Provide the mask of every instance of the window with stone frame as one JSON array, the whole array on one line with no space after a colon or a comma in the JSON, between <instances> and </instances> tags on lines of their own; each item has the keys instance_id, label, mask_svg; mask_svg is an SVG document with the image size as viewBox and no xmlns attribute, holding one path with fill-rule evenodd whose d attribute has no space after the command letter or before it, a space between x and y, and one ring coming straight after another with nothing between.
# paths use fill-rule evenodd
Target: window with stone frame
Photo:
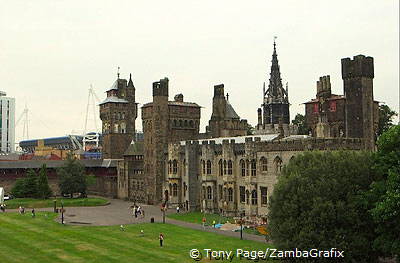
<instances>
[{"instance_id":1,"label":"window with stone frame","mask_svg":"<svg viewBox=\"0 0 400 263\"><path fill-rule=\"evenodd\" d=\"M223 166L222 159L220 159L218 163L219 169L219 175L222 176L223 174Z\"/></svg>"},{"instance_id":2,"label":"window with stone frame","mask_svg":"<svg viewBox=\"0 0 400 263\"><path fill-rule=\"evenodd\" d=\"M220 185L218 186L219 198L221 201L223 198L223 187L224 186Z\"/></svg>"},{"instance_id":3,"label":"window with stone frame","mask_svg":"<svg viewBox=\"0 0 400 263\"><path fill-rule=\"evenodd\" d=\"M261 197L261 205L263 206L267 206L268 200L268 188L266 187L260 187Z\"/></svg>"},{"instance_id":4,"label":"window with stone frame","mask_svg":"<svg viewBox=\"0 0 400 263\"><path fill-rule=\"evenodd\" d=\"M253 159L251 161L251 176L256 176L256 161L257 160Z\"/></svg>"},{"instance_id":5,"label":"window with stone frame","mask_svg":"<svg viewBox=\"0 0 400 263\"><path fill-rule=\"evenodd\" d=\"M212 172L212 164L210 160L207 160L207 173L209 176Z\"/></svg>"},{"instance_id":6,"label":"window with stone frame","mask_svg":"<svg viewBox=\"0 0 400 263\"><path fill-rule=\"evenodd\" d=\"M205 160L203 160L201 161L202 165L202 174L205 175L206 173L206 164Z\"/></svg>"},{"instance_id":7,"label":"window with stone frame","mask_svg":"<svg viewBox=\"0 0 400 263\"><path fill-rule=\"evenodd\" d=\"M239 186L240 201L241 203L245 203L246 199L246 195L245 188L244 186Z\"/></svg>"},{"instance_id":8,"label":"window with stone frame","mask_svg":"<svg viewBox=\"0 0 400 263\"><path fill-rule=\"evenodd\" d=\"M212 188L213 187L209 186L207 188L207 198L208 200L212 200Z\"/></svg>"},{"instance_id":9,"label":"window with stone frame","mask_svg":"<svg viewBox=\"0 0 400 263\"><path fill-rule=\"evenodd\" d=\"M253 205L257 205L257 190L253 190L251 196L251 204Z\"/></svg>"},{"instance_id":10,"label":"window with stone frame","mask_svg":"<svg viewBox=\"0 0 400 263\"><path fill-rule=\"evenodd\" d=\"M248 160L246 160L246 176L249 176L250 174L250 161Z\"/></svg>"},{"instance_id":11,"label":"window with stone frame","mask_svg":"<svg viewBox=\"0 0 400 263\"><path fill-rule=\"evenodd\" d=\"M329 106L330 108L328 109L332 112L336 112L336 101L334 100L332 101L330 101Z\"/></svg>"},{"instance_id":12,"label":"window with stone frame","mask_svg":"<svg viewBox=\"0 0 400 263\"><path fill-rule=\"evenodd\" d=\"M313 113L318 113L319 111L319 103L317 102L313 104Z\"/></svg>"},{"instance_id":13,"label":"window with stone frame","mask_svg":"<svg viewBox=\"0 0 400 263\"><path fill-rule=\"evenodd\" d=\"M233 165L231 160L228 160L228 175L232 175L233 173Z\"/></svg>"},{"instance_id":14,"label":"window with stone frame","mask_svg":"<svg viewBox=\"0 0 400 263\"><path fill-rule=\"evenodd\" d=\"M168 162L168 173L171 174L172 174L172 162L170 159Z\"/></svg>"},{"instance_id":15,"label":"window with stone frame","mask_svg":"<svg viewBox=\"0 0 400 263\"><path fill-rule=\"evenodd\" d=\"M265 157L261 157L260 162L261 167L261 171L264 172L268 171L268 163L266 158Z\"/></svg>"},{"instance_id":16,"label":"window with stone frame","mask_svg":"<svg viewBox=\"0 0 400 263\"><path fill-rule=\"evenodd\" d=\"M228 191L228 201L231 202L233 201L233 188L229 188Z\"/></svg>"},{"instance_id":17,"label":"window with stone frame","mask_svg":"<svg viewBox=\"0 0 400 263\"><path fill-rule=\"evenodd\" d=\"M172 163L172 170L173 174L177 174L178 170L178 165L177 160L174 159Z\"/></svg>"},{"instance_id":18,"label":"window with stone frame","mask_svg":"<svg viewBox=\"0 0 400 263\"><path fill-rule=\"evenodd\" d=\"M241 172L241 176L244 177L246 176L246 164L244 160L242 158L240 161Z\"/></svg>"},{"instance_id":19,"label":"window with stone frame","mask_svg":"<svg viewBox=\"0 0 400 263\"><path fill-rule=\"evenodd\" d=\"M186 197L187 185L185 181L183 185L184 185L183 193L183 196Z\"/></svg>"},{"instance_id":20,"label":"window with stone frame","mask_svg":"<svg viewBox=\"0 0 400 263\"><path fill-rule=\"evenodd\" d=\"M223 162L223 171L224 173L222 174L226 175L227 173L227 163L225 159Z\"/></svg>"},{"instance_id":21,"label":"window with stone frame","mask_svg":"<svg viewBox=\"0 0 400 263\"><path fill-rule=\"evenodd\" d=\"M178 186L175 182L172 186L172 194L174 197L178 196Z\"/></svg>"}]
</instances>

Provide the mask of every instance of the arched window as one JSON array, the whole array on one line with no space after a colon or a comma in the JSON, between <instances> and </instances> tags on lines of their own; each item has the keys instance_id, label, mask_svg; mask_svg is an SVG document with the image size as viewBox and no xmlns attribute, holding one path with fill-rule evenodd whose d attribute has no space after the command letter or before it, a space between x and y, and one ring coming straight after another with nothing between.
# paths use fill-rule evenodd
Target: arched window
<instances>
[{"instance_id":1,"label":"arched window","mask_svg":"<svg viewBox=\"0 0 400 263\"><path fill-rule=\"evenodd\" d=\"M228 160L228 174L231 175L232 175L232 161L230 160Z\"/></svg>"},{"instance_id":2,"label":"arched window","mask_svg":"<svg viewBox=\"0 0 400 263\"><path fill-rule=\"evenodd\" d=\"M192 129L193 127L193 120L190 120L189 123L189 125Z\"/></svg>"},{"instance_id":3,"label":"arched window","mask_svg":"<svg viewBox=\"0 0 400 263\"><path fill-rule=\"evenodd\" d=\"M260 161L261 169L263 172L267 171L268 169L268 163L266 158L265 157L261 157Z\"/></svg>"},{"instance_id":4,"label":"arched window","mask_svg":"<svg viewBox=\"0 0 400 263\"><path fill-rule=\"evenodd\" d=\"M277 156L274 161L275 168L275 172L278 173L280 173L282 169L282 160L281 158Z\"/></svg>"},{"instance_id":5,"label":"arched window","mask_svg":"<svg viewBox=\"0 0 400 263\"><path fill-rule=\"evenodd\" d=\"M226 175L227 173L227 163L225 159L223 162L223 174Z\"/></svg>"},{"instance_id":6,"label":"arched window","mask_svg":"<svg viewBox=\"0 0 400 263\"><path fill-rule=\"evenodd\" d=\"M240 161L241 172L241 176L243 176L243 178L246 174L246 164L244 160L242 158Z\"/></svg>"},{"instance_id":7,"label":"arched window","mask_svg":"<svg viewBox=\"0 0 400 263\"><path fill-rule=\"evenodd\" d=\"M257 190L253 190L251 195L252 197L251 204L253 205L257 205Z\"/></svg>"},{"instance_id":8,"label":"arched window","mask_svg":"<svg viewBox=\"0 0 400 263\"><path fill-rule=\"evenodd\" d=\"M187 127L188 125L188 121L186 119L184 122L184 126Z\"/></svg>"},{"instance_id":9,"label":"arched window","mask_svg":"<svg viewBox=\"0 0 400 263\"><path fill-rule=\"evenodd\" d=\"M177 120L173 120L173 123L174 127L178 127L176 126L178 125Z\"/></svg>"},{"instance_id":10,"label":"arched window","mask_svg":"<svg viewBox=\"0 0 400 263\"><path fill-rule=\"evenodd\" d=\"M126 126L125 122L122 122L121 125L121 133L126 133Z\"/></svg>"},{"instance_id":11,"label":"arched window","mask_svg":"<svg viewBox=\"0 0 400 263\"><path fill-rule=\"evenodd\" d=\"M210 200L212 199L212 190L211 186L208 186L207 189L207 199Z\"/></svg>"},{"instance_id":12,"label":"arched window","mask_svg":"<svg viewBox=\"0 0 400 263\"><path fill-rule=\"evenodd\" d=\"M119 131L119 125L118 124L114 124L114 133L118 133Z\"/></svg>"},{"instance_id":13,"label":"arched window","mask_svg":"<svg viewBox=\"0 0 400 263\"><path fill-rule=\"evenodd\" d=\"M228 191L228 201L231 202L233 201L233 188L229 188Z\"/></svg>"},{"instance_id":14,"label":"arched window","mask_svg":"<svg viewBox=\"0 0 400 263\"><path fill-rule=\"evenodd\" d=\"M202 174L205 175L206 173L206 164L205 160L203 160L201 161L202 165Z\"/></svg>"},{"instance_id":15,"label":"arched window","mask_svg":"<svg viewBox=\"0 0 400 263\"><path fill-rule=\"evenodd\" d=\"M222 159L220 159L218 163L219 169L219 175L222 176L223 174L223 168Z\"/></svg>"},{"instance_id":16,"label":"arched window","mask_svg":"<svg viewBox=\"0 0 400 263\"><path fill-rule=\"evenodd\" d=\"M172 185L170 182L169 187L169 195L172 195Z\"/></svg>"},{"instance_id":17,"label":"arched window","mask_svg":"<svg viewBox=\"0 0 400 263\"><path fill-rule=\"evenodd\" d=\"M183 124L182 120L179 120L179 126L182 127L183 125Z\"/></svg>"},{"instance_id":18,"label":"arched window","mask_svg":"<svg viewBox=\"0 0 400 263\"><path fill-rule=\"evenodd\" d=\"M183 189L184 187L183 192L183 196L186 197L187 186L185 182L184 182L183 186L184 185Z\"/></svg>"},{"instance_id":19,"label":"arched window","mask_svg":"<svg viewBox=\"0 0 400 263\"><path fill-rule=\"evenodd\" d=\"M250 161L248 160L246 160L246 176L249 176L250 174Z\"/></svg>"},{"instance_id":20,"label":"arched window","mask_svg":"<svg viewBox=\"0 0 400 263\"><path fill-rule=\"evenodd\" d=\"M170 159L168 162L168 173L171 174L172 174L172 162Z\"/></svg>"},{"instance_id":21,"label":"arched window","mask_svg":"<svg viewBox=\"0 0 400 263\"><path fill-rule=\"evenodd\" d=\"M246 204L249 204L250 196L250 194L249 190L246 190Z\"/></svg>"},{"instance_id":22,"label":"arched window","mask_svg":"<svg viewBox=\"0 0 400 263\"><path fill-rule=\"evenodd\" d=\"M212 168L211 164L211 161L209 160L207 160L207 173L209 176L212 172L211 166Z\"/></svg>"},{"instance_id":23,"label":"arched window","mask_svg":"<svg viewBox=\"0 0 400 263\"><path fill-rule=\"evenodd\" d=\"M257 160L253 159L251 161L251 176L256 176L256 161Z\"/></svg>"},{"instance_id":24,"label":"arched window","mask_svg":"<svg viewBox=\"0 0 400 263\"><path fill-rule=\"evenodd\" d=\"M173 190L173 196L175 196L175 198L178 194L178 187L176 183L174 183L172 189L173 187L172 192Z\"/></svg>"},{"instance_id":25,"label":"arched window","mask_svg":"<svg viewBox=\"0 0 400 263\"><path fill-rule=\"evenodd\" d=\"M173 174L177 174L178 168L177 160L173 160L172 165L172 172Z\"/></svg>"}]
</instances>

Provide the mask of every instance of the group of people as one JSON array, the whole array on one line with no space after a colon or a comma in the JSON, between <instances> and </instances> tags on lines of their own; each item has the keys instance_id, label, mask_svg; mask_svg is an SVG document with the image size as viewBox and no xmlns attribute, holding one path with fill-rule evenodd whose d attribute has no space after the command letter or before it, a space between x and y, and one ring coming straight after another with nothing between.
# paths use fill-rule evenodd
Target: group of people
<instances>
[{"instance_id":1,"label":"group of people","mask_svg":"<svg viewBox=\"0 0 400 263\"><path fill-rule=\"evenodd\" d=\"M0 206L0 210L3 212L5 212L5 209L6 205L5 204L1 204Z\"/></svg>"},{"instance_id":2,"label":"group of people","mask_svg":"<svg viewBox=\"0 0 400 263\"><path fill-rule=\"evenodd\" d=\"M134 214L135 218L138 218L140 215L142 219L143 218L145 217L145 213L141 206L139 205L138 207L135 203L133 206L133 216Z\"/></svg>"}]
</instances>

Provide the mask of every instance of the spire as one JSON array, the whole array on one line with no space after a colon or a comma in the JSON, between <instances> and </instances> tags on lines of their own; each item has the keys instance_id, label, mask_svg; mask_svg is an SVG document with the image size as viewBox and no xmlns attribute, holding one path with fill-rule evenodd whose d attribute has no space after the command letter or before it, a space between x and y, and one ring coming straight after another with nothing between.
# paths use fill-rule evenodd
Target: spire
<instances>
[{"instance_id":1,"label":"spire","mask_svg":"<svg viewBox=\"0 0 400 263\"><path fill-rule=\"evenodd\" d=\"M128 87L134 87L132 79L132 74L130 73L128 85Z\"/></svg>"},{"instance_id":2,"label":"spire","mask_svg":"<svg viewBox=\"0 0 400 263\"><path fill-rule=\"evenodd\" d=\"M287 104L287 97L285 89L283 88L279 64L277 56L276 45L276 37L277 39L276 35L274 38L273 47L272 62L268 89L266 93L267 97L270 98L270 101L275 102L286 102Z\"/></svg>"},{"instance_id":3,"label":"spire","mask_svg":"<svg viewBox=\"0 0 400 263\"><path fill-rule=\"evenodd\" d=\"M118 65L117 74L117 79L119 79L120 75L120 68Z\"/></svg>"}]
</instances>

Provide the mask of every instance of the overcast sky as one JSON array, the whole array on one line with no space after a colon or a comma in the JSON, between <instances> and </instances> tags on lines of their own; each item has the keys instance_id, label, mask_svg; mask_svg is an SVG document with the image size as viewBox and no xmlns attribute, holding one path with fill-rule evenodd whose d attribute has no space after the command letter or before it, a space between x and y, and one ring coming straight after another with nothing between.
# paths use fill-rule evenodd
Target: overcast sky
<instances>
[{"instance_id":1,"label":"overcast sky","mask_svg":"<svg viewBox=\"0 0 400 263\"><path fill-rule=\"evenodd\" d=\"M176 93L183 93L185 101L195 102L202 106L201 132L211 116L213 85L224 83L231 103L240 117L246 119L253 125L257 122L257 109L262 102L262 82L268 81L273 47L273 36L277 36L277 51L283 82L288 82L291 117L298 113L304 114L304 102L315 97L317 79L324 75L331 75L332 92L343 95L343 86L341 78L341 58L362 54L375 57L374 99L385 103L398 112L399 106L399 5L398 0L294 1L223 1L213 0L191 1L186 0L152 1L70 1L41 0L31 1L0 1L0 89L16 99L16 119L20 116L26 103L30 111L29 138L37 138L61 136L83 130L89 88L91 83L101 100L105 98L105 92L117 78L117 66L121 67L121 78L128 78L132 72L138 102L142 105L152 100L151 88L153 82L165 77L170 78L170 100ZM16 128L16 140L22 139L22 121ZM140 112L136 124L141 131Z\"/></svg>"}]
</instances>

